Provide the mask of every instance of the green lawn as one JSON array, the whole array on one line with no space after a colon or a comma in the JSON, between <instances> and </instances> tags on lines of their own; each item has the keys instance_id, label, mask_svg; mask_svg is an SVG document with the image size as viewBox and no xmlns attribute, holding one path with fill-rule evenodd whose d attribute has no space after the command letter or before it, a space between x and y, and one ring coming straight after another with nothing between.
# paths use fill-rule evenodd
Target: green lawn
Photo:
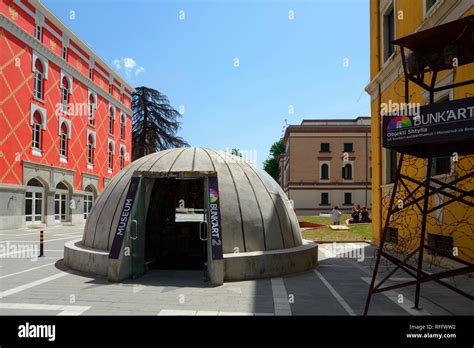
<instances>
[{"instance_id":1,"label":"green lawn","mask_svg":"<svg viewBox=\"0 0 474 348\"><path fill-rule=\"evenodd\" d=\"M372 224L351 225L347 225L351 230L331 230L329 226L332 222L330 217L310 216L298 216L298 220L322 224L328 226L314 229L310 229L303 232L303 238L319 242L342 241L354 241L371 240L372 236ZM341 217L341 224L344 224L346 219L351 218L350 214L343 214Z\"/></svg>"},{"instance_id":2,"label":"green lawn","mask_svg":"<svg viewBox=\"0 0 474 348\"><path fill-rule=\"evenodd\" d=\"M331 217L323 217L315 215L307 216L301 215L303 216L298 216L298 220L300 221L304 221L321 224L328 225L332 224L332 220ZM351 214L342 214L341 217L341 224L345 223L345 219L351 218Z\"/></svg>"}]
</instances>

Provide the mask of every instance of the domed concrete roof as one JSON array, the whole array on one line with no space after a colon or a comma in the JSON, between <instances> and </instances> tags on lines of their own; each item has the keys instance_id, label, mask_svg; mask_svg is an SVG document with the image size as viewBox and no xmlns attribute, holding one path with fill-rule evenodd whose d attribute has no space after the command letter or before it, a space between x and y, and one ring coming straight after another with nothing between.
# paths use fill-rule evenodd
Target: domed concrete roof
<instances>
[{"instance_id":1,"label":"domed concrete roof","mask_svg":"<svg viewBox=\"0 0 474 348\"><path fill-rule=\"evenodd\" d=\"M221 214L223 253L232 253L238 248L239 252L263 251L290 248L303 245L297 218L284 192L270 175L241 158L219 151L203 148L180 148L157 152L141 158L126 167L114 177L99 196L87 220L82 243L87 247L104 250L110 250L121 210L134 172L216 172L218 177L219 195Z\"/></svg>"}]
</instances>

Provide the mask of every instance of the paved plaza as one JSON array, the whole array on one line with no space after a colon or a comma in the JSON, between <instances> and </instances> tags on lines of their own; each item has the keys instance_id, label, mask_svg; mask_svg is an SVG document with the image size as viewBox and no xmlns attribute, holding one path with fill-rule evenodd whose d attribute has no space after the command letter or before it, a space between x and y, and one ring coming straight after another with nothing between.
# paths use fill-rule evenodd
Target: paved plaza
<instances>
[{"instance_id":1,"label":"paved plaza","mask_svg":"<svg viewBox=\"0 0 474 348\"><path fill-rule=\"evenodd\" d=\"M84 225L58 226L45 228L45 257L35 258L38 249L39 229L4 230L0 232L0 244L4 247L0 254L0 314L7 315L362 315L372 272L374 247L364 243L338 243L336 249L332 243L319 245L319 268L309 272L278 278L226 283L222 286L213 286L203 280L203 271L150 271L140 278L118 283L110 283L104 277L92 276L67 269L62 262L64 244L70 240L81 238ZM369 314L374 315L474 315L472 302L436 284L422 284L421 310L413 310L414 287L374 295ZM462 276L447 280L465 290L474 289L473 277ZM408 280L407 275L398 271L387 285Z\"/></svg>"}]
</instances>

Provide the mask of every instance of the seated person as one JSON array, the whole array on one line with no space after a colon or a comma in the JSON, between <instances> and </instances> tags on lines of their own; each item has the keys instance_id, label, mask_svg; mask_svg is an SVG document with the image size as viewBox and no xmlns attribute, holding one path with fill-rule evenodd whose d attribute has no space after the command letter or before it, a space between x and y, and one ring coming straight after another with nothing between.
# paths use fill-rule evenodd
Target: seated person
<instances>
[{"instance_id":1,"label":"seated person","mask_svg":"<svg viewBox=\"0 0 474 348\"><path fill-rule=\"evenodd\" d=\"M368 209L364 206L361 211L361 220L363 223L367 223L370 222L369 213Z\"/></svg>"},{"instance_id":2,"label":"seated person","mask_svg":"<svg viewBox=\"0 0 474 348\"><path fill-rule=\"evenodd\" d=\"M359 220L359 209L355 206L353 206L352 209L352 214L351 212L352 219L352 223L357 223L361 222Z\"/></svg>"}]
</instances>

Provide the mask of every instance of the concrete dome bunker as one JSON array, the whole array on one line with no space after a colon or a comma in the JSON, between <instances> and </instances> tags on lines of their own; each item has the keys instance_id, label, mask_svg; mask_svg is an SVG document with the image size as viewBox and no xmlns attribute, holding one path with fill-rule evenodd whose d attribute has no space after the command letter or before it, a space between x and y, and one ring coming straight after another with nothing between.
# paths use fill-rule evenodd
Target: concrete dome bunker
<instances>
[{"instance_id":1,"label":"concrete dome bunker","mask_svg":"<svg viewBox=\"0 0 474 348\"><path fill-rule=\"evenodd\" d=\"M278 184L266 173L241 158L219 151L203 148L181 148L167 150L151 154L133 162L116 175L99 196L86 222L82 240L69 241L65 246L65 264L71 268L88 273L107 276L110 281L118 281L143 274L147 268L184 269L205 269L212 284L221 284L225 281L252 279L278 276L310 270L317 266L317 244L303 240L297 219L288 199Z\"/></svg>"}]
</instances>

